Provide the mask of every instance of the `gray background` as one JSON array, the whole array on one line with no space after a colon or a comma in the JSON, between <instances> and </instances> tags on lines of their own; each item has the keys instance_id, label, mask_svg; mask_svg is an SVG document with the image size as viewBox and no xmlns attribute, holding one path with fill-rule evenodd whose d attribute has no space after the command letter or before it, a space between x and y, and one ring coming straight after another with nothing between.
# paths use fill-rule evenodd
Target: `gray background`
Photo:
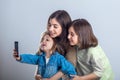
<instances>
[{"instance_id":1,"label":"gray background","mask_svg":"<svg viewBox=\"0 0 120 80\"><path fill-rule=\"evenodd\" d=\"M109 59L115 74L115 80L119 80L120 78L120 59L120 36L119 38L120 32L120 1L118 0L0 0L0 80L34 80L34 74L36 66L34 65L23 64L16 62L12 55L13 50L14 46L14 41L19 41L19 49L20 53L35 53L37 50L39 45L40 35L46 28L47 20L50 14L55 11L59 9L63 9L67 11L70 15L72 19L83 18L87 19L91 24L93 27L94 32L96 35L98 39L100 44L104 50Z\"/></svg>"}]
</instances>

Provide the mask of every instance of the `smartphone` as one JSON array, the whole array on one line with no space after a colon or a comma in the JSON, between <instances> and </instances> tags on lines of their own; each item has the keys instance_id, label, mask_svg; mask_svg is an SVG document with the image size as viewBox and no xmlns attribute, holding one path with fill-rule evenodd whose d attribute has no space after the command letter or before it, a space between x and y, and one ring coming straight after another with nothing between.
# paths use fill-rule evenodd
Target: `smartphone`
<instances>
[{"instance_id":1,"label":"smartphone","mask_svg":"<svg viewBox=\"0 0 120 80\"><path fill-rule=\"evenodd\" d=\"M19 54L19 52L18 49L19 51L18 46L18 41L15 41L14 43L14 47L17 53ZM16 57L18 56L17 54Z\"/></svg>"}]
</instances>

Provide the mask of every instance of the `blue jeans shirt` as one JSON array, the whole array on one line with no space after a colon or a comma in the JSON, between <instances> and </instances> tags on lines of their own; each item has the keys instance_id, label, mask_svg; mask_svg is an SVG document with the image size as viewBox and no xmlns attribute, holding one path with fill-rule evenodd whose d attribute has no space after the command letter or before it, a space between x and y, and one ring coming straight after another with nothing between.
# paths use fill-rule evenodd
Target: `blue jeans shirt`
<instances>
[{"instance_id":1,"label":"blue jeans shirt","mask_svg":"<svg viewBox=\"0 0 120 80\"><path fill-rule=\"evenodd\" d=\"M64 58L65 57L61 55L57 52L54 52L51 56L47 64L46 65L45 54L43 51L40 55L25 54L21 54L20 57L21 57L21 61L19 62L25 63L38 65L38 74L39 74L44 78L49 78L53 76L55 74L60 70L65 74L69 75L68 76L72 75L76 75L76 72L74 66L68 61Z\"/></svg>"}]
</instances>

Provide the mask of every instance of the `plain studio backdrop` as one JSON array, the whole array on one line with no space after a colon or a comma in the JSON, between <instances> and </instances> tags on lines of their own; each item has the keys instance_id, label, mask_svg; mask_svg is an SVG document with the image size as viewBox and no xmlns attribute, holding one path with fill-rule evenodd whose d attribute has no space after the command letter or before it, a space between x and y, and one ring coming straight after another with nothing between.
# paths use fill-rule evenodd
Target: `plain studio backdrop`
<instances>
[{"instance_id":1,"label":"plain studio backdrop","mask_svg":"<svg viewBox=\"0 0 120 80\"><path fill-rule=\"evenodd\" d=\"M39 46L40 36L41 38L41 33L45 31L46 29L48 17L55 11L60 9L65 10L69 13L72 19L73 20L79 18L84 18L88 20L91 24L93 28L93 30L99 41L100 46L101 45L109 59L115 74L115 80L120 80L120 35L120 0L0 0L0 80L34 80L34 74L36 67L35 65L23 64L20 63L16 61L15 60L12 55L14 47L14 41L19 41L19 52L22 53L29 53L34 54L37 50Z\"/></svg>"}]
</instances>

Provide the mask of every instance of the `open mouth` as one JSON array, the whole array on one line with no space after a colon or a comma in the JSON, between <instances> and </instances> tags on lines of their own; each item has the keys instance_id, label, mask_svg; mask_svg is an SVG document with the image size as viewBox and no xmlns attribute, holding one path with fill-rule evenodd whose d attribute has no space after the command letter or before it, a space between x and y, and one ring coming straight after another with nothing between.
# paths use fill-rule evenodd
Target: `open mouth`
<instances>
[{"instance_id":1,"label":"open mouth","mask_svg":"<svg viewBox=\"0 0 120 80\"><path fill-rule=\"evenodd\" d=\"M47 45L45 44L41 44L41 47L45 47Z\"/></svg>"}]
</instances>

